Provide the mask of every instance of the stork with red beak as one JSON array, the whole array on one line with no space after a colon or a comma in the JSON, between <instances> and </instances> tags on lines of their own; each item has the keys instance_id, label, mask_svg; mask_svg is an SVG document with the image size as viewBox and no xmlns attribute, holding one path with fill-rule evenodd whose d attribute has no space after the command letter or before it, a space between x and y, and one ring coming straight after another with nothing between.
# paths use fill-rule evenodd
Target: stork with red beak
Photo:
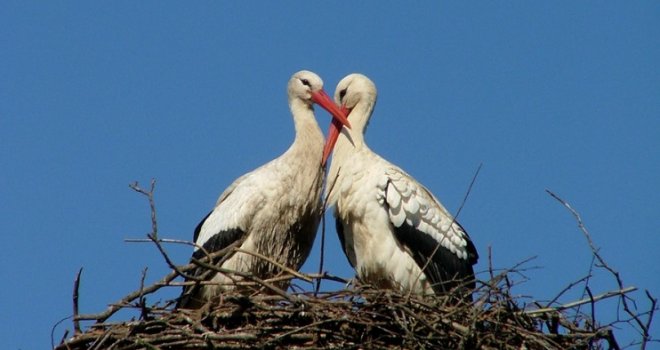
<instances>
[{"instance_id":1,"label":"stork with red beak","mask_svg":"<svg viewBox=\"0 0 660 350\"><path fill-rule=\"evenodd\" d=\"M222 249L239 240L244 240L239 249L257 253L291 269L298 270L310 254L322 213L321 195L325 165L323 158L324 136L315 119L313 106L314 102L330 112L340 125L349 127L348 121L324 90L321 78L313 72L299 71L292 76L288 84L288 102L294 121L296 134L294 142L284 154L253 171L238 178L220 196L213 210L199 223L194 232L195 249L192 257L199 260L208 254ZM199 308L210 299L235 286L236 277L215 272L210 279L211 284L197 284L185 287L178 303L178 308ZM262 279L272 278L281 273L280 268L254 255L237 252L220 264L223 269L248 273ZM288 281L276 283L282 289L288 288ZM204 269L198 268L192 275L201 275Z\"/></svg>"},{"instance_id":2,"label":"stork with red beak","mask_svg":"<svg viewBox=\"0 0 660 350\"><path fill-rule=\"evenodd\" d=\"M324 162L335 147L326 187L329 206L335 205L336 227L343 249L359 280L376 286L424 295L443 294L457 287L464 288L466 298L471 299L470 290L475 287L473 267L478 258L477 252L467 233L438 200L423 186L401 169L372 152L364 141L364 133L376 103L377 91L373 82L364 75L351 74L340 81L335 91L335 100L347 114L352 127L343 129L337 118L332 122L323 156Z\"/></svg>"}]
</instances>

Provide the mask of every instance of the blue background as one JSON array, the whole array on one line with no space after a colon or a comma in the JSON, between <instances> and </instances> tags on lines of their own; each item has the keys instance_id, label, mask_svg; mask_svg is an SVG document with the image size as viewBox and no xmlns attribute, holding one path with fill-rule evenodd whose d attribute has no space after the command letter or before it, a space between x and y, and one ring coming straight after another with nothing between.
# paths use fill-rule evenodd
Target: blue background
<instances>
[{"instance_id":1,"label":"blue background","mask_svg":"<svg viewBox=\"0 0 660 350\"><path fill-rule=\"evenodd\" d=\"M534 256L512 291L526 301L551 299L569 283L587 275L591 260L590 248L569 212L543 191L550 188L579 210L604 259L621 274L624 284L641 288L631 295L645 310L644 288L660 297L660 104L660 2L505 2L501 3L269 2L66 2L3 1L0 12L0 165L1 288L0 335L5 349L48 348L52 324L71 313L71 289L75 272L83 266L80 311L94 314L138 287L142 269L148 267L147 282L158 280L169 270L153 245L123 242L125 238L143 238L150 229L148 203L126 186L136 180L146 187L151 178L157 178L157 202L161 237L191 240L193 228L214 204L218 195L237 177L280 155L293 140L293 126L286 100L286 83L292 73L307 68L322 76L331 95L342 76L358 71L376 82L380 97L366 137L372 149L407 171L434 192L453 213L457 210L479 163L484 165L460 218L482 255L476 270L486 271L490 247L495 268L506 268ZM327 223L326 267L330 272L347 278L353 275L338 245L333 223ZM595 294L616 289L613 277L599 270L589 285ZM596 314L602 322L615 320L617 303L599 303ZM183 265L191 254L189 246L168 246L171 257ZM622 346L640 338L629 326L615 332ZM560 298L561 303L578 300L582 295L581 285ZM178 288L149 297L150 302L177 296ZM318 247L302 271L316 272ZM68 320L54 332L56 343L71 325ZM325 131L330 120L327 113L319 111L316 116Z\"/></svg>"}]
</instances>

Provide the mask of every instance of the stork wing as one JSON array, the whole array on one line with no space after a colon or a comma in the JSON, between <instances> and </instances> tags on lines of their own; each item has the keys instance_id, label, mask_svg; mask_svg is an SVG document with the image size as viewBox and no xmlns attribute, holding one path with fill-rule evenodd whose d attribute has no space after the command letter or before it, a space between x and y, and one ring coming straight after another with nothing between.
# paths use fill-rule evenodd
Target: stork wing
<instances>
[{"instance_id":1,"label":"stork wing","mask_svg":"<svg viewBox=\"0 0 660 350\"><path fill-rule=\"evenodd\" d=\"M205 241L196 244L201 245L201 249L196 248L192 256L195 259L200 259L209 254L224 249L236 241L240 240L245 235L245 231L237 227L235 228L229 228L221 230L213 234ZM211 211L196 227L194 235L196 241L204 225L211 215L213 215L215 211Z\"/></svg>"},{"instance_id":2,"label":"stork wing","mask_svg":"<svg viewBox=\"0 0 660 350\"><path fill-rule=\"evenodd\" d=\"M460 225L428 190L403 171L395 167L386 169L385 175L378 185L379 190L378 197L379 202L384 205L387 211L397 240L408 249L418 265L423 268L425 266L424 272L432 284L435 292L445 292L461 284L463 280L474 280L474 274L472 265L476 263L478 255L474 246L466 232ZM473 281L469 287L473 287Z\"/></svg>"},{"instance_id":3,"label":"stork wing","mask_svg":"<svg viewBox=\"0 0 660 350\"><path fill-rule=\"evenodd\" d=\"M240 177L231 184L220 196L214 209L205 216L195 228L193 239L197 245L192 256L193 259L202 259L208 254L224 249L233 243L245 237L249 227L249 219L255 211L261 207L254 204L261 201L263 196L255 188L256 182L254 171ZM200 286L197 284L184 287L176 308L185 308L200 302L194 298ZM199 267L190 272L192 276L199 276L204 273L205 269Z\"/></svg>"},{"instance_id":4,"label":"stork wing","mask_svg":"<svg viewBox=\"0 0 660 350\"><path fill-rule=\"evenodd\" d=\"M344 230L344 226L341 219L337 217L335 218L336 232L337 232L341 247L350 264L354 268L356 268L356 263L355 252L352 245L346 245L346 239Z\"/></svg>"},{"instance_id":5,"label":"stork wing","mask_svg":"<svg viewBox=\"0 0 660 350\"><path fill-rule=\"evenodd\" d=\"M192 257L197 258L204 256L199 254L209 253L223 249L235 241L240 239L249 231L251 219L263 206L265 202L265 194L259 189L264 182L258 180L263 176L255 171L244 175L233 182L220 196L215 207L197 226L194 233L194 241L198 245ZM202 246L203 250L198 248Z\"/></svg>"},{"instance_id":6,"label":"stork wing","mask_svg":"<svg viewBox=\"0 0 660 350\"><path fill-rule=\"evenodd\" d=\"M226 208L220 208L222 204L234 191L238 187L243 183L245 179L249 177L252 173L248 173L238 178L227 188L223 192L217 200L215 208L208 213L199 223L194 230L193 241L199 245L203 246L214 234L210 233L215 227L210 226L216 226L219 230L221 226L231 226L229 222L224 225L218 222L219 218L220 210ZM213 225L204 227L207 222L212 215L215 216L211 219L216 223ZM215 251L223 248L231 244L233 239L222 246L215 249L210 250ZM236 221L232 224L238 224Z\"/></svg>"}]
</instances>

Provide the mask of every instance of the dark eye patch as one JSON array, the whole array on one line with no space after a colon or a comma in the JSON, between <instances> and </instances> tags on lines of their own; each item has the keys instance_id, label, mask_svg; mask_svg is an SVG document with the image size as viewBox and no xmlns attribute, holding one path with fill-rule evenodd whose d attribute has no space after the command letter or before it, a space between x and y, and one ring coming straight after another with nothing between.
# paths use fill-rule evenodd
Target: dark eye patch
<instances>
[{"instance_id":1,"label":"dark eye patch","mask_svg":"<svg viewBox=\"0 0 660 350\"><path fill-rule=\"evenodd\" d=\"M307 86L311 87L311 84L308 79L301 79L302 84Z\"/></svg>"}]
</instances>

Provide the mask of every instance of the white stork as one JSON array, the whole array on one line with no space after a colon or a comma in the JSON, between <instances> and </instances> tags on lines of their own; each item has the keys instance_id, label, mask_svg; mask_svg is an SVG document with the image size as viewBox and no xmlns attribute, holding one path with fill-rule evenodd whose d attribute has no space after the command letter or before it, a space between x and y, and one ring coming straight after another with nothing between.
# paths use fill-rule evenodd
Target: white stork
<instances>
[{"instance_id":1,"label":"white stork","mask_svg":"<svg viewBox=\"0 0 660 350\"><path fill-rule=\"evenodd\" d=\"M296 134L294 142L284 154L253 171L238 178L221 194L213 210L199 223L194 232L194 240L197 246L192 256L196 259L201 259L207 254L223 249L239 239L245 239L239 249L258 253L294 270L298 270L307 258L313 245L322 212L321 194L325 165L322 159L324 136L315 119L313 103L317 103L339 120L340 125L348 125L348 121L324 90L321 77L309 71L299 71L292 76L288 84L288 102L294 121ZM199 308L207 301L225 290L233 288L235 277L216 272L211 279L211 284L184 287L177 308ZM237 252L219 266L228 270L246 272L263 279L274 277L280 273L280 268L253 255ZM288 282L275 284L284 289L288 286ZM199 275L204 271L200 268L192 274Z\"/></svg>"},{"instance_id":2,"label":"white stork","mask_svg":"<svg viewBox=\"0 0 660 350\"><path fill-rule=\"evenodd\" d=\"M475 285L473 267L478 258L477 252L467 233L430 191L401 169L387 161L369 149L364 140L364 133L376 103L377 93L374 83L364 75L350 74L340 81L336 89L335 100L347 114L352 126L349 130L335 120L331 125L323 157L325 161L335 145L326 187L329 206L335 205L336 227L343 249L359 280L376 286L424 295L442 294L458 286L473 289ZM466 291L466 297L471 300L471 293Z\"/></svg>"}]
</instances>

